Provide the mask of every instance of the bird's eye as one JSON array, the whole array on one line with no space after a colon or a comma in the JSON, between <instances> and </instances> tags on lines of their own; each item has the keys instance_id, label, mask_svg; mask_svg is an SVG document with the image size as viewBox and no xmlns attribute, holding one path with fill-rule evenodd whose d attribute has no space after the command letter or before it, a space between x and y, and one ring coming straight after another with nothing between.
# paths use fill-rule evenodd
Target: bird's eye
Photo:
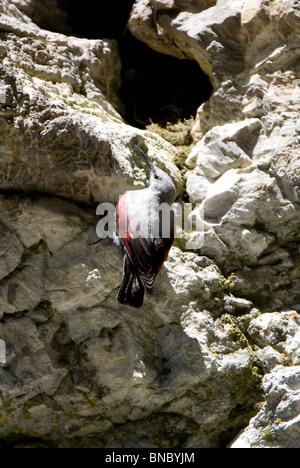
<instances>
[{"instance_id":1,"label":"bird's eye","mask_svg":"<svg viewBox=\"0 0 300 468\"><path fill-rule=\"evenodd\" d=\"M158 175L154 175L154 178L157 180L159 180L159 176Z\"/></svg>"}]
</instances>

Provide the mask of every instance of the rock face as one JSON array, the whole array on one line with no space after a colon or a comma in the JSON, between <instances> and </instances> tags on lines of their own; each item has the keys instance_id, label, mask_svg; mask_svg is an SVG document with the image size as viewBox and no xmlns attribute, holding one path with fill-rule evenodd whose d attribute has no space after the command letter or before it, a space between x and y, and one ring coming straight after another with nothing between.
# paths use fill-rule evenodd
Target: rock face
<instances>
[{"instance_id":1,"label":"rock face","mask_svg":"<svg viewBox=\"0 0 300 468\"><path fill-rule=\"evenodd\" d=\"M268 446L299 447L298 410L292 411L290 407L297 408L298 368L273 368L277 365L295 365L299 363L299 280L300 274L299 225L299 128L300 74L298 49L300 17L299 2L240 1L229 0L192 2L142 0L136 2L131 17L131 31L156 50L182 58L193 58L210 77L215 89L209 101L200 106L193 132L195 144L187 159L186 187L190 200L198 204L193 213L200 220L206 233L201 238L201 253L213 258L227 278L228 296L224 300L231 313L243 316L248 340L255 352L256 365L266 376L262 382L267 404L233 446L262 447ZM235 305L244 305L236 295L252 302L259 312L235 309ZM286 392L276 392L271 383L273 378L278 378Z\"/></svg>"},{"instance_id":2,"label":"rock face","mask_svg":"<svg viewBox=\"0 0 300 468\"><path fill-rule=\"evenodd\" d=\"M121 118L122 104L118 97L121 65L115 40L85 40L39 29L28 16L41 15L32 2L0 0L0 231L0 338L6 345L5 363L0 364L0 438L2 446L107 447L226 447L299 447L300 434L298 401L300 352L299 149L300 122L299 117L300 87L299 49L300 13L298 2L214 0L136 0L130 19L130 31L159 52L195 60L210 77L214 88L211 98L199 108L193 132L194 143L187 158L184 184L174 163L175 149L158 135L126 125ZM122 255L109 238L93 248L87 244L95 239L97 202L117 202L119 195L131 187L142 188L146 181L145 167L134 149L135 143L144 147L155 161L173 177L180 199L183 185L191 202L196 202L194 214L204 228L204 232L190 234L191 241L201 237L201 246L194 251L186 251L183 241L172 249L153 292L139 311L118 305L116 298L122 275ZM65 34L63 10L57 10ZM249 426L232 442L248 422Z\"/></svg>"},{"instance_id":3,"label":"rock face","mask_svg":"<svg viewBox=\"0 0 300 468\"><path fill-rule=\"evenodd\" d=\"M284 244L299 231L299 106L300 94L299 65L294 47L299 38L299 2L289 1L283 6L281 2L248 1L188 2L142 0L136 3L131 18L131 31L151 46L162 52L196 60L209 75L214 86L214 91L209 101L200 107L193 133L196 143L187 160L187 191L191 201L201 204L194 214L203 218L209 232L201 253L217 255L217 261L230 271L233 264L255 263L267 249L276 243Z\"/></svg>"},{"instance_id":4,"label":"rock face","mask_svg":"<svg viewBox=\"0 0 300 468\"><path fill-rule=\"evenodd\" d=\"M299 408L300 370L299 366L285 368L287 367L278 366L274 371L264 377L263 382L263 387L266 397L266 401L262 409L256 417L251 420L249 425L232 444L230 448L295 448L299 447L299 430L300 426L299 419Z\"/></svg>"}]
</instances>

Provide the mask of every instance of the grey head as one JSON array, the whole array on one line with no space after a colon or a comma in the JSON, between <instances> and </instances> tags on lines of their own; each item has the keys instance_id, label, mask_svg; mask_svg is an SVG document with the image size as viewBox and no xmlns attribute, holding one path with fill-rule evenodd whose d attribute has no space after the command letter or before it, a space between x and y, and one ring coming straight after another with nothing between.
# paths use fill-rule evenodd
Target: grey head
<instances>
[{"instance_id":1,"label":"grey head","mask_svg":"<svg viewBox=\"0 0 300 468\"><path fill-rule=\"evenodd\" d=\"M168 174L167 174L162 170L154 165L149 159L147 155L136 145L135 146L143 157L147 164L150 170L150 177L149 181L148 188L157 194L159 199L160 203L166 202L170 205L174 202L176 191L174 184Z\"/></svg>"}]
</instances>

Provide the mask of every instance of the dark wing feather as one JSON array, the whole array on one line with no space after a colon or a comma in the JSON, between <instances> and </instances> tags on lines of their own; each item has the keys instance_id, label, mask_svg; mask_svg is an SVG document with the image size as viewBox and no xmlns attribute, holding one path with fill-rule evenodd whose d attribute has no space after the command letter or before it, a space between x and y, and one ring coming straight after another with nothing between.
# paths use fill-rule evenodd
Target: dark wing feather
<instances>
[{"instance_id":1,"label":"dark wing feather","mask_svg":"<svg viewBox=\"0 0 300 468\"><path fill-rule=\"evenodd\" d=\"M133 265L127 254L125 252L124 265L124 274L123 279L117 298L121 304L127 304L134 307L141 307L143 303L144 293L144 287L138 275L137 274Z\"/></svg>"},{"instance_id":2,"label":"dark wing feather","mask_svg":"<svg viewBox=\"0 0 300 468\"><path fill-rule=\"evenodd\" d=\"M118 239L124 247L133 265L145 288L148 293L152 291L156 275L160 270L164 262L167 257L174 240L174 213L171 211L171 230L170 237L166 238L156 238L154 239L142 237L131 237L129 234ZM117 209L117 226L118 224L119 209Z\"/></svg>"},{"instance_id":3,"label":"dark wing feather","mask_svg":"<svg viewBox=\"0 0 300 468\"><path fill-rule=\"evenodd\" d=\"M130 253L130 257L132 262L136 269L148 293L153 289L154 282L157 272L157 262L158 260L156 252L155 244L152 240L147 238L138 237L136 238L130 238L126 246Z\"/></svg>"}]
</instances>

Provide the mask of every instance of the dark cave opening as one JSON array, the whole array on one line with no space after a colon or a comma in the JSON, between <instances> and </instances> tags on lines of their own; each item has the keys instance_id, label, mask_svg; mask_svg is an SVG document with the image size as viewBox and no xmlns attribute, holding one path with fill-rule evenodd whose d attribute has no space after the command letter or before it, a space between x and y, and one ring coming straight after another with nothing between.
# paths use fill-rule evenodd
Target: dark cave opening
<instances>
[{"instance_id":1,"label":"dark cave opening","mask_svg":"<svg viewBox=\"0 0 300 468\"><path fill-rule=\"evenodd\" d=\"M68 15L68 22L74 32L81 37L85 37L89 39L102 39L104 38L115 39L120 43L125 33L129 16L134 0L113 0L107 1L83 0L62 0Z\"/></svg>"},{"instance_id":2,"label":"dark cave opening","mask_svg":"<svg viewBox=\"0 0 300 468\"><path fill-rule=\"evenodd\" d=\"M198 64L191 60L182 60L156 52L133 36L128 30L120 44L120 49L122 64L122 86L120 90L120 95L126 110L125 118L129 124L143 129L152 122L158 124L163 127L168 123L174 124L180 120L188 119L195 116L199 106L210 97L212 89L209 79L202 71Z\"/></svg>"},{"instance_id":3,"label":"dark cave opening","mask_svg":"<svg viewBox=\"0 0 300 468\"><path fill-rule=\"evenodd\" d=\"M199 106L211 96L212 87L208 77L204 74L198 64L191 60L182 60L156 52L133 36L127 28L128 19L134 0L113 0L109 2L97 2L89 0L60 0L59 7L64 13L65 19L65 31L74 35L91 39L101 39L105 38L116 39L119 44L122 66L122 85L119 93L125 109L125 113L122 117L131 125L140 128L144 128L152 122L164 127L168 122L172 124L178 121L194 117ZM55 30L55 24L47 24L48 29Z\"/></svg>"}]
</instances>

